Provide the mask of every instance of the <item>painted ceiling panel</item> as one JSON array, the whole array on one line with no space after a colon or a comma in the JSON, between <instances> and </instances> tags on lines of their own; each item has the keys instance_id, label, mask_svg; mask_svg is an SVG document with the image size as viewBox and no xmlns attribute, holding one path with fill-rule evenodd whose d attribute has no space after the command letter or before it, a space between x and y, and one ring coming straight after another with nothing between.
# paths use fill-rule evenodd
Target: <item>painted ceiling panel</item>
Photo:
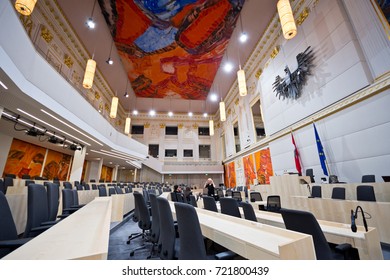
<instances>
[{"instance_id":1,"label":"painted ceiling panel","mask_svg":"<svg viewBox=\"0 0 390 280\"><path fill-rule=\"evenodd\" d=\"M115 44L135 93L139 97L162 98L168 97L195 100L206 100L209 91L236 23L240 11L245 0L99 0L99 4L112 34Z\"/></svg>"}]
</instances>

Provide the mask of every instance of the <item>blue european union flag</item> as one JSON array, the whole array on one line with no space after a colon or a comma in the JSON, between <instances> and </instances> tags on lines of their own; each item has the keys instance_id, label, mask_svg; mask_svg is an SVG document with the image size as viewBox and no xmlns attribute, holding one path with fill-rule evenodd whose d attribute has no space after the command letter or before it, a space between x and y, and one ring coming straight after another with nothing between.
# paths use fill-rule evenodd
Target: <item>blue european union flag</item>
<instances>
[{"instance_id":1,"label":"blue european union flag","mask_svg":"<svg viewBox=\"0 0 390 280\"><path fill-rule=\"evenodd\" d=\"M314 128L315 136L317 147L319 157L321 165L324 175L328 176L328 171L326 165L326 159L322 144L317 131L315 124L313 123Z\"/></svg>"}]
</instances>

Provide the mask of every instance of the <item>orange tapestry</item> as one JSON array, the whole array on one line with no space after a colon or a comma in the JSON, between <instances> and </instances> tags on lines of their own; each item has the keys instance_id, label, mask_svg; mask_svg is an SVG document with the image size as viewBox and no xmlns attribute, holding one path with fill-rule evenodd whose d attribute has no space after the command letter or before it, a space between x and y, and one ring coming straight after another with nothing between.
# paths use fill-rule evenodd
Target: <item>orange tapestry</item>
<instances>
[{"instance_id":1,"label":"orange tapestry","mask_svg":"<svg viewBox=\"0 0 390 280\"><path fill-rule=\"evenodd\" d=\"M247 187L249 187L254 183L253 180L256 179L256 174L254 168L254 166L253 155L251 154L243 158L244 169L245 175L245 183Z\"/></svg>"},{"instance_id":2,"label":"orange tapestry","mask_svg":"<svg viewBox=\"0 0 390 280\"><path fill-rule=\"evenodd\" d=\"M228 164L229 183L229 187L232 188L236 187L236 177L235 166L235 162L233 161Z\"/></svg>"},{"instance_id":3,"label":"orange tapestry","mask_svg":"<svg viewBox=\"0 0 390 280\"><path fill-rule=\"evenodd\" d=\"M270 184L269 176L273 176L273 171L270 153L270 149L268 147L267 149L261 150L255 153L256 171L259 184Z\"/></svg>"},{"instance_id":4,"label":"orange tapestry","mask_svg":"<svg viewBox=\"0 0 390 280\"><path fill-rule=\"evenodd\" d=\"M67 180L72 156L68 155L58 152L50 150L48 150L48 152L42 176L47 178L50 180L54 179L52 178L57 178L61 181L65 181Z\"/></svg>"},{"instance_id":5,"label":"orange tapestry","mask_svg":"<svg viewBox=\"0 0 390 280\"><path fill-rule=\"evenodd\" d=\"M102 179L106 182L110 182L112 181L112 177L113 169L107 166L104 166L103 164L100 178L102 181Z\"/></svg>"},{"instance_id":6,"label":"orange tapestry","mask_svg":"<svg viewBox=\"0 0 390 280\"><path fill-rule=\"evenodd\" d=\"M4 170L4 174L14 174L21 178L23 174L29 175L32 177L36 176L40 176L45 155L46 149L17 139L13 139L7 159L6 164Z\"/></svg>"},{"instance_id":7,"label":"orange tapestry","mask_svg":"<svg viewBox=\"0 0 390 280\"><path fill-rule=\"evenodd\" d=\"M228 189L229 187L229 178L228 169L228 165L226 164L224 164L224 184Z\"/></svg>"},{"instance_id":8,"label":"orange tapestry","mask_svg":"<svg viewBox=\"0 0 390 280\"><path fill-rule=\"evenodd\" d=\"M245 0L227 0L209 1L199 0L145 1L123 0L99 0L99 4L115 42L116 47L126 70L135 94L139 97L159 98L170 97L184 99L205 100L207 96L224 54L242 7Z\"/></svg>"}]
</instances>

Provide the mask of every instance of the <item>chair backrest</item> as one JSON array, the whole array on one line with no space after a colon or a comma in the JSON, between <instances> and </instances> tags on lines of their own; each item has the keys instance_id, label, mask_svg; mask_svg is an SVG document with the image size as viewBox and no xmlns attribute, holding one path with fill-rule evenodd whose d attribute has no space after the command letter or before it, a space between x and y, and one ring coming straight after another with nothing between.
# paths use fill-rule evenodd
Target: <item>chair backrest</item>
<instances>
[{"instance_id":1,"label":"chair backrest","mask_svg":"<svg viewBox=\"0 0 390 280\"><path fill-rule=\"evenodd\" d=\"M312 213L304 211L288 209L281 209L281 213L285 224L286 229L312 235L316 254L316 258L319 260L328 260L332 259L332 253L329 245L316 219Z\"/></svg>"},{"instance_id":2,"label":"chair backrest","mask_svg":"<svg viewBox=\"0 0 390 280\"><path fill-rule=\"evenodd\" d=\"M5 188L4 183L2 179L0 179L0 193L1 191L4 195L6 191L5 192Z\"/></svg>"},{"instance_id":3,"label":"chair backrest","mask_svg":"<svg viewBox=\"0 0 390 280\"><path fill-rule=\"evenodd\" d=\"M334 199L341 199L345 200L345 188L343 187L335 187L332 189L332 193L331 198Z\"/></svg>"},{"instance_id":4,"label":"chair backrest","mask_svg":"<svg viewBox=\"0 0 390 280\"><path fill-rule=\"evenodd\" d=\"M107 196L107 191L105 186L100 186L98 187L99 193L99 197Z\"/></svg>"},{"instance_id":5,"label":"chair backrest","mask_svg":"<svg viewBox=\"0 0 390 280\"><path fill-rule=\"evenodd\" d=\"M357 200L360 201L376 201L376 200L375 194L373 186L367 185L360 185L356 187Z\"/></svg>"},{"instance_id":6,"label":"chair backrest","mask_svg":"<svg viewBox=\"0 0 390 280\"><path fill-rule=\"evenodd\" d=\"M338 181L338 177L335 175L329 175L328 182L329 180L329 184L332 184L340 182Z\"/></svg>"},{"instance_id":7,"label":"chair backrest","mask_svg":"<svg viewBox=\"0 0 390 280\"><path fill-rule=\"evenodd\" d=\"M122 191L121 187L117 186L115 186L115 190L117 194L123 194L123 189Z\"/></svg>"},{"instance_id":8,"label":"chair backrest","mask_svg":"<svg viewBox=\"0 0 390 280\"><path fill-rule=\"evenodd\" d=\"M239 191L233 191L232 194L232 198L236 199L238 201L242 201L241 192Z\"/></svg>"},{"instance_id":9,"label":"chair backrest","mask_svg":"<svg viewBox=\"0 0 390 280\"><path fill-rule=\"evenodd\" d=\"M35 181L33 180L25 180L25 186L28 186L30 184L35 184Z\"/></svg>"},{"instance_id":10,"label":"chair backrest","mask_svg":"<svg viewBox=\"0 0 390 280\"><path fill-rule=\"evenodd\" d=\"M253 202L258 201L262 201L262 197L260 192L251 192L249 193L250 197L250 201Z\"/></svg>"},{"instance_id":11,"label":"chair backrest","mask_svg":"<svg viewBox=\"0 0 390 280\"><path fill-rule=\"evenodd\" d=\"M315 182L314 177L313 169L306 169L306 176L309 176L312 184L313 183Z\"/></svg>"},{"instance_id":12,"label":"chair backrest","mask_svg":"<svg viewBox=\"0 0 390 280\"><path fill-rule=\"evenodd\" d=\"M63 214L67 214L69 213L65 210L70 208L74 205L74 201L73 190L67 189L62 189L62 202Z\"/></svg>"},{"instance_id":13,"label":"chair backrest","mask_svg":"<svg viewBox=\"0 0 390 280\"><path fill-rule=\"evenodd\" d=\"M90 190L91 189L89 185L90 184L85 183L87 184L84 184L84 189L86 190Z\"/></svg>"},{"instance_id":14,"label":"chair backrest","mask_svg":"<svg viewBox=\"0 0 390 280\"><path fill-rule=\"evenodd\" d=\"M312 186L311 192L313 197L321 198L322 197L322 193L321 186Z\"/></svg>"},{"instance_id":15,"label":"chair backrest","mask_svg":"<svg viewBox=\"0 0 390 280\"><path fill-rule=\"evenodd\" d=\"M3 190L4 189L3 193L5 194L7 193L7 189L9 186L13 186L13 178L11 177L4 177L4 186Z\"/></svg>"},{"instance_id":16,"label":"chair backrest","mask_svg":"<svg viewBox=\"0 0 390 280\"><path fill-rule=\"evenodd\" d=\"M108 190L108 195L110 196L116 194L116 192L114 188L112 187L111 186Z\"/></svg>"},{"instance_id":17,"label":"chair backrest","mask_svg":"<svg viewBox=\"0 0 390 280\"><path fill-rule=\"evenodd\" d=\"M204 209L211 211L218 212L218 211L215 200L213 197L207 196L203 196L203 199Z\"/></svg>"},{"instance_id":18,"label":"chair backrest","mask_svg":"<svg viewBox=\"0 0 390 280\"><path fill-rule=\"evenodd\" d=\"M0 241L7 240L14 240L18 238L17 231L9 205L4 193L0 192L0 225L1 223L0 232Z\"/></svg>"},{"instance_id":19,"label":"chair backrest","mask_svg":"<svg viewBox=\"0 0 390 280\"><path fill-rule=\"evenodd\" d=\"M241 218L241 213L240 215L239 206L237 200L233 198L223 197L224 198L220 198L221 213L224 214L236 217Z\"/></svg>"},{"instance_id":20,"label":"chair backrest","mask_svg":"<svg viewBox=\"0 0 390 280\"><path fill-rule=\"evenodd\" d=\"M179 202L184 203L184 201L185 203L184 198L182 193L175 193L176 197L176 201Z\"/></svg>"},{"instance_id":21,"label":"chair backrest","mask_svg":"<svg viewBox=\"0 0 390 280\"><path fill-rule=\"evenodd\" d=\"M172 201L176 202L177 200L176 193L174 192L172 192L170 193L171 197L171 201Z\"/></svg>"},{"instance_id":22,"label":"chair backrest","mask_svg":"<svg viewBox=\"0 0 390 280\"><path fill-rule=\"evenodd\" d=\"M170 206L168 200L162 197L157 197L157 202L159 214L160 222L160 241L161 247L160 254L160 258L164 260L171 260L178 257L175 254L175 245L176 233L174 223Z\"/></svg>"},{"instance_id":23,"label":"chair backrest","mask_svg":"<svg viewBox=\"0 0 390 280\"><path fill-rule=\"evenodd\" d=\"M78 190L74 189L72 189L73 195L73 205L71 206L77 206L79 205Z\"/></svg>"},{"instance_id":24,"label":"chair backrest","mask_svg":"<svg viewBox=\"0 0 390 280\"><path fill-rule=\"evenodd\" d=\"M197 203L196 199L194 195L190 195L190 203L193 207L197 207Z\"/></svg>"},{"instance_id":25,"label":"chair backrest","mask_svg":"<svg viewBox=\"0 0 390 280\"><path fill-rule=\"evenodd\" d=\"M27 219L25 231L23 237L32 237L35 235L30 235L31 228L39 227L43 222L47 222L49 217L48 212L48 203L46 190L44 186L39 184L29 184L28 187L27 211Z\"/></svg>"},{"instance_id":26,"label":"chair backrest","mask_svg":"<svg viewBox=\"0 0 390 280\"><path fill-rule=\"evenodd\" d=\"M275 212L279 212L281 208L281 200L279 195L271 195L267 197L267 211Z\"/></svg>"},{"instance_id":27,"label":"chair backrest","mask_svg":"<svg viewBox=\"0 0 390 280\"><path fill-rule=\"evenodd\" d=\"M138 225L140 229L145 230L149 230L151 227L151 221L150 217L149 210L142 195L139 193L134 193L134 199L136 206L138 209L139 220Z\"/></svg>"},{"instance_id":28,"label":"chair backrest","mask_svg":"<svg viewBox=\"0 0 390 280\"><path fill-rule=\"evenodd\" d=\"M55 221L57 217L59 205L59 198L60 196L59 187L57 184L48 182L46 185L46 189L48 201L48 220L51 221Z\"/></svg>"},{"instance_id":29,"label":"chair backrest","mask_svg":"<svg viewBox=\"0 0 390 280\"><path fill-rule=\"evenodd\" d=\"M76 186L76 190L84 190L83 186L79 184L74 185Z\"/></svg>"},{"instance_id":30,"label":"chair backrest","mask_svg":"<svg viewBox=\"0 0 390 280\"><path fill-rule=\"evenodd\" d=\"M225 196L232 197L232 190L226 190L225 194L227 195Z\"/></svg>"},{"instance_id":31,"label":"chair backrest","mask_svg":"<svg viewBox=\"0 0 390 280\"><path fill-rule=\"evenodd\" d=\"M67 189L72 189L72 184L69 182L64 181L63 184L64 188Z\"/></svg>"},{"instance_id":32,"label":"chair backrest","mask_svg":"<svg viewBox=\"0 0 390 280\"><path fill-rule=\"evenodd\" d=\"M98 188L96 184L92 184L91 187L92 185L92 190L97 190Z\"/></svg>"},{"instance_id":33,"label":"chair backrest","mask_svg":"<svg viewBox=\"0 0 390 280\"><path fill-rule=\"evenodd\" d=\"M217 195L220 197L224 197L224 194L222 189L217 189Z\"/></svg>"},{"instance_id":34,"label":"chair backrest","mask_svg":"<svg viewBox=\"0 0 390 280\"><path fill-rule=\"evenodd\" d=\"M24 179L29 179L32 177L28 174L23 174L21 178Z\"/></svg>"},{"instance_id":35,"label":"chair backrest","mask_svg":"<svg viewBox=\"0 0 390 280\"><path fill-rule=\"evenodd\" d=\"M157 243L159 239L160 231L159 213L158 208L157 202L157 198L156 194L152 193L149 194L152 218L152 222L151 229L150 239L153 243Z\"/></svg>"},{"instance_id":36,"label":"chair backrest","mask_svg":"<svg viewBox=\"0 0 390 280\"><path fill-rule=\"evenodd\" d=\"M375 175L363 175L362 178L362 183L375 183L376 179L375 181Z\"/></svg>"},{"instance_id":37,"label":"chair backrest","mask_svg":"<svg viewBox=\"0 0 390 280\"><path fill-rule=\"evenodd\" d=\"M202 260L207 259L206 251L203 237L200 226L199 220L195 209L192 205L181 203L176 202L175 204L176 214L178 226L180 247L179 252L178 259L183 260Z\"/></svg>"},{"instance_id":38,"label":"chair backrest","mask_svg":"<svg viewBox=\"0 0 390 280\"><path fill-rule=\"evenodd\" d=\"M16 175L14 174L5 174L5 177L10 177L8 178L16 179Z\"/></svg>"},{"instance_id":39,"label":"chair backrest","mask_svg":"<svg viewBox=\"0 0 390 280\"><path fill-rule=\"evenodd\" d=\"M257 222L257 219L252 205L251 204L246 202L242 202L241 204L244 214L245 219Z\"/></svg>"}]
</instances>

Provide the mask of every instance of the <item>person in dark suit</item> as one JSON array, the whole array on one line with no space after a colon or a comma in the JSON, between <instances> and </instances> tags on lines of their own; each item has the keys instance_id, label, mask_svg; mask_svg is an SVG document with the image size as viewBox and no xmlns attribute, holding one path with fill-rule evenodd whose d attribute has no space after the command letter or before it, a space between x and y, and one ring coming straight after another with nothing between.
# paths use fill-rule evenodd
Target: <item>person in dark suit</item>
<instances>
[{"instance_id":1,"label":"person in dark suit","mask_svg":"<svg viewBox=\"0 0 390 280\"><path fill-rule=\"evenodd\" d=\"M185 201L190 202L190 195L192 195L193 194L191 189L188 185L183 192L184 197Z\"/></svg>"},{"instance_id":2,"label":"person in dark suit","mask_svg":"<svg viewBox=\"0 0 390 280\"><path fill-rule=\"evenodd\" d=\"M215 185L212 179L210 178L209 177L204 186L204 188L208 189L207 190L207 195L209 196L213 196L214 198L215 194Z\"/></svg>"}]
</instances>

